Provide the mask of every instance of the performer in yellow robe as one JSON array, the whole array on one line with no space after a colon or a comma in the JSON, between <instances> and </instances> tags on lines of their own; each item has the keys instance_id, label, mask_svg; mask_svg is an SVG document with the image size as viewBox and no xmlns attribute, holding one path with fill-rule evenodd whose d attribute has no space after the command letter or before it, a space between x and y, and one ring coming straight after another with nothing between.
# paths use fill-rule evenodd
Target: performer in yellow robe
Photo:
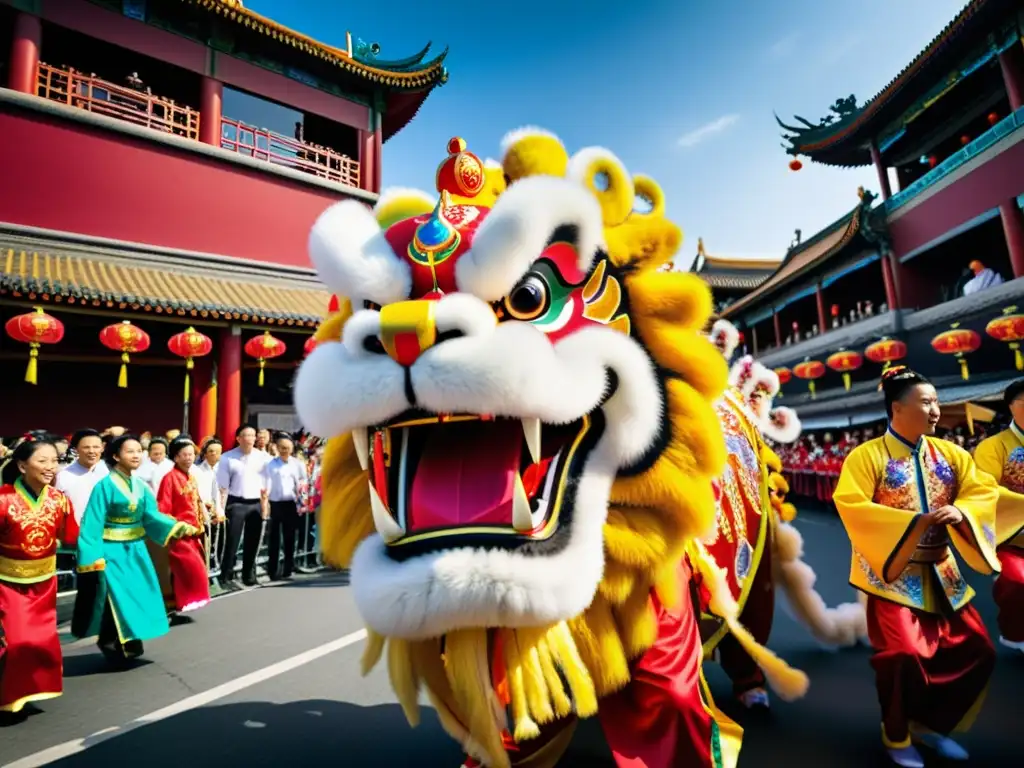
<instances>
[{"instance_id":1,"label":"performer in yellow robe","mask_svg":"<svg viewBox=\"0 0 1024 768\"><path fill-rule=\"evenodd\" d=\"M995 651L978 612L969 603L974 593L962 576L951 548L974 570L987 574L999 571L994 528L998 490L990 478L978 471L970 455L955 444L933 437L940 414L936 390L924 377L904 367L894 367L883 375L882 387L890 423L887 433L856 448L845 460L834 499L853 547L850 583L867 594L867 621L882 717L882 741L894 763L907 768L923 768L924 762L914 743L928 746L946 760L967 760L967 752L948 735L969 728L980 708L995 663Z\"/></svg>"},{"instance_id":2,"label":"performer in yellow robe","mask_svg":"<svg viewBox=\"0 0 1024 768\"><path fill-rule=\"evenodd\" d=\"M996 543L1002 570L993 587L993 597L999 609L998 620L1001 644L1024 653L1024 425L1024 378L1010 385L1004 393L1004 401L1012 417L1009 428L981 442L975 450L974 457L978 468L993 477L1000 486L996 523Z\"/></svg>"}]
</instances>

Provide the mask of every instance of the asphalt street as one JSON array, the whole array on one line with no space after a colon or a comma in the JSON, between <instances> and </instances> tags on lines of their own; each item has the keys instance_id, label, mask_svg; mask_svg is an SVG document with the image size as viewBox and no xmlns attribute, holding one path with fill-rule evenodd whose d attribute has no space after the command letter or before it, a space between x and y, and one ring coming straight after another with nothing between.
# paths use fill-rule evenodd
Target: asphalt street
<instances>
[{"instance_id":1,"label":"asphalt street","mask_svg":"<svg viewBox=\"0 0 1024 768\"><path fill-rule=\"evenodd\" d=\"M462 757L427 707L418 730L410 730L394 700L382 668L364 680L357 669L362 645L361 625L343 574L332 574L220 597L196 615L194 622L173 628L169 636L147 644L145 659L125 671L110 672L92 643L66 641L64 697L40 704L40 711L19 724L0 729L0 766L23 768L40 765L80 768L106 765L175 766L304 766L456 768ZM775 699L771 712L757 717L734 709L723 674L714 666L707 673L719 704L747 728L740 768L775 768L796 762L829 768L870 768L889 765L880 750L877 702L866 648L832 652L822 649L779 608L771 644L775 651L812 677L808 697L789 705ZM980 722L960 741L972 754L972 766L1007 766L1019 760L1020 698L1024 685L1024 657L1000 647L998 665ZM830 605L854 598L846 582L850 550L835 515L804 510L796 522L805 536L806 559L818 573L818 588ZM595 766L600 734L592 723L576 740L581 742L562 763L567 766ZM989 580L979 577L972 580L979 593L976 603L995 635Z\"/></svg>"}]
</instances>

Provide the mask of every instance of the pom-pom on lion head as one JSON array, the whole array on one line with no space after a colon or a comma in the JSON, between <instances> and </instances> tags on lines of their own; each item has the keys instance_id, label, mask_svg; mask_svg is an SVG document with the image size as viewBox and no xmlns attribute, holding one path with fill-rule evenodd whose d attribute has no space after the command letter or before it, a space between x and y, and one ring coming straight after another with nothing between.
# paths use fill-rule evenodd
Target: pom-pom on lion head
<instances>
[{"instance_id":1,"label":"pom-pom on lion head","mask_svg":"<svg viewBox=\"0 0 1024 768\"><path fill-rule=\"evenodd\" d=\"M357 203L339 202L319 218L310 237L310 253L325 284L352 302L325 324L295 381L298 414L310 431L330 438L322 470L324 494L319 531L326 559L339 566L350 565L354 597L371 631L364 663L371 667L386 649L393 686L411 721L415 721L417 692L425 688L446 729L472 754L493 766L508 765L501 739L508 704L517 741L537 736L539 725L570 714L593 715L599 698L629 682L629 662L653 644L657 629L649 599L653 588L669 604L681 596L673 575L690 537L704 533L715 521L711 481L724 463L724 447L713 407L726 382L726 364L701 333L711 312L710 293L697 276L659 271L681 245L681 231L665 217L661 189L646 177L632 177L608 150L587 149L570 158L559 140L547 132L524 128L503 142L503 192L487 203L484 165L454 140L438 174L440 200L430 204L408 192L381 201L374 215ZM461 185L471 191L457 204L451 187ZM396 220L399 199L414 214ZM634 210L638 195L650 205L647 214Z\"/></svg>"}]
</instances>

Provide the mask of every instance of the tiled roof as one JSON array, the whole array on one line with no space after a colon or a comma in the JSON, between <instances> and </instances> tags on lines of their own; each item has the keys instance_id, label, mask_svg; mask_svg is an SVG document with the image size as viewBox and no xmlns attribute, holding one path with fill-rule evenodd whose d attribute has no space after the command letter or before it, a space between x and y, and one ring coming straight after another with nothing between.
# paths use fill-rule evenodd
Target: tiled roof
<instances>
[{"instance_id":1,"label":"tiled roof","mask_svg":"<svg viewBox=\"0 0 1024 768\"><path fill-rule=\"evenodd\" d=\"M154 266L131 266L98 257L18 250L0 245L0 296L144 312L278 325L315 327L325 314L330 297L326 290L309 287L298 288L246 279L225 279L197 272L190 274L174 269L160 269Z\"/></svg>"},{"instance_id":2,"label":"tiled roof","mask_svg":"<svg viewBox=\"0 0 1024 768\"><path fill-rule=\"evenodd\" d=\"M423 62L427 49L414 56L394 62L379 61L362 57L353 52L324 44L246 8L240 0L178 0L217 15L244 28L249 29L337 67L344 71L381 85L402 90L419 90L428 89L447 81L447 71L443 65L447 49L433 59Z\"/></svg>"},{"instance_id":3,"label":"tiled roof","mask_svg":"<svg viewBox=\"0 0 1024 768\"><path fill-rule=\"evenodd\" d=\"M712 288L753 289L762 284L771 274L771 270L763 272L754 272L735 270L702 270L695 273Z\"/></svg>"}]
</instances>

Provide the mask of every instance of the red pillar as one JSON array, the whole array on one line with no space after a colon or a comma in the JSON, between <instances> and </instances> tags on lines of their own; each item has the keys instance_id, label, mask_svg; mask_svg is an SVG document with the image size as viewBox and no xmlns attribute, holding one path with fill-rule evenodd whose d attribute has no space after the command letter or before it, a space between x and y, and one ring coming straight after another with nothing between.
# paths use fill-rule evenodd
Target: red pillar
<instances>
[{"instance_id":1,"label":"red pillar","mask_svg":"<svg viewBox=\"0 0 1024 768\"><path fill-rule=\"evenodd\" d=\"M758 353L758 347L759 349L758 340L757 330L756 325L751 327L751 333L752 353L755 357Z\"/></svg>"},{"instance_id":2,"label":"red pillar","mask_svg":"<svg viewBox=\"0 0 1024 768\"><path fill-rule=\"evenodd\" d=\"M1000 205L1000 213L1014 278L1024 277L1024 213L1017 204L1016 199L1010 199Z\"/></svg>"},{"instance_id":3,"label":"red pillar","mask_svg":"<svg viewBox=\"0 0 1024 768\"><path fill-rule=\"evenodd\" d=\"M222 330L220 341L220 352L218 364L218 388L219 436L228 445L233 445L234 435L241 422L242 344L241 329L236 326Z\"/></svg>"},{"instance_id":4,"label":"red pillar","mask_svg":"<svg viewBox=\"0 0 1024 768\"><path fill-rule=\"evenodd\" d=\"M10 54L8 81L7 85L11 89L26 94L35 95L37 91L37 83L42 33L41 21L38 17L25 13L18 13L14 24L13 39Z\"/></svg>"},{"instance_id":5,"label":"red pillar","mask_svg":"<svg viewBox=\"0 0 1024 768\"><path fill-rule=\"evenodd\" d=\"M783 340L781 330L780 318L776 310L773 309L773 323L776 340L776 346L780 348L783 344Z\"/></svg>"},{"instance_id":6,"label":"red pillar","mask_svg":"<svg viewBox=\"0 0 1024 768\"><path fill-rule=\"evenodd\" d=\"M374 164L373 187L371 191L379 194L382 187L382 121L380 115L377 115L376 122L376 128L374 132Z\"/></svg>"},{"instance_id":7,"label":"red pillar","mask_svg":"<svg viewBox=\"0 0 1024 768\"><path fill-rule=\"evenodd\" d=\"M373 191L376 163L375 153L376 149L375 133L367 130L358 130L360 172L359 183L360 190Z\"/></svg>"},{"instance_id":8,"label":"red pillar","mask_svg":"<svg viewBox=\"0 0 1024 768\"><path fill-rule=\"evenodd\" d=\"M891 310L899 309L899 300L895 285L892 262L894 257L892 253L887 251L882 251L880 260L887 304Z\"/></svg>"},{"instance_id":9,"label":"red pillar","mask_svg":"<svg viewBox=\"0 0 1024 768\"><path fill-rule=\"evenodd\" d=\"M201 81L200 106L200 123L199 140L206 144L219 147L221 143L221 130L223 86L221 82L208 76L204 76Z\"/></svg>"},{"instance_id":10,"label":"red pillar","mask_svg":"<svg viewBox=\"0 0 1024 768\"><path fill-rule=\"evenodd\" d=\"M828 329L822 286L819 282L816 287L816 298L818 319L819 333L826 333Z\"/></svg>"},{"instance_id":11,"label":"red pillar","mask_svg":"<svg viewBox=\"0 0 1024 768\"><path fill-rule=\"evenodd\" d=\"M196 361L192 381L192 408L190 412L190 419L189 430L193 439L198 443L216 433L216 391L213 379L213 370L214 366L212 357L208 356Z\"/></svg>"},{"instance_id":12,"label":"red pillar","mask_svg":"<svg viewBox=\"0 0 1024 768\"><path fill-rule=\"evenodd\" d=\"M883 200L888 200L892 195L887 169L884 164L879 151L873 142L870 146L871 157L879 179Z\"/></svg>"},{"instance_id":13,"label":"red pillar","mask_svg":"<svg viewBox=\"0 0 1024 768\"><path fill-rule=\"evenodd\" d=\"M1011 110L1015 111L1024 106L1024 64L1022 64L1022 55L1021 46L1017 45L999 54L999 62Z\"/></svg>"}]
</instances>

